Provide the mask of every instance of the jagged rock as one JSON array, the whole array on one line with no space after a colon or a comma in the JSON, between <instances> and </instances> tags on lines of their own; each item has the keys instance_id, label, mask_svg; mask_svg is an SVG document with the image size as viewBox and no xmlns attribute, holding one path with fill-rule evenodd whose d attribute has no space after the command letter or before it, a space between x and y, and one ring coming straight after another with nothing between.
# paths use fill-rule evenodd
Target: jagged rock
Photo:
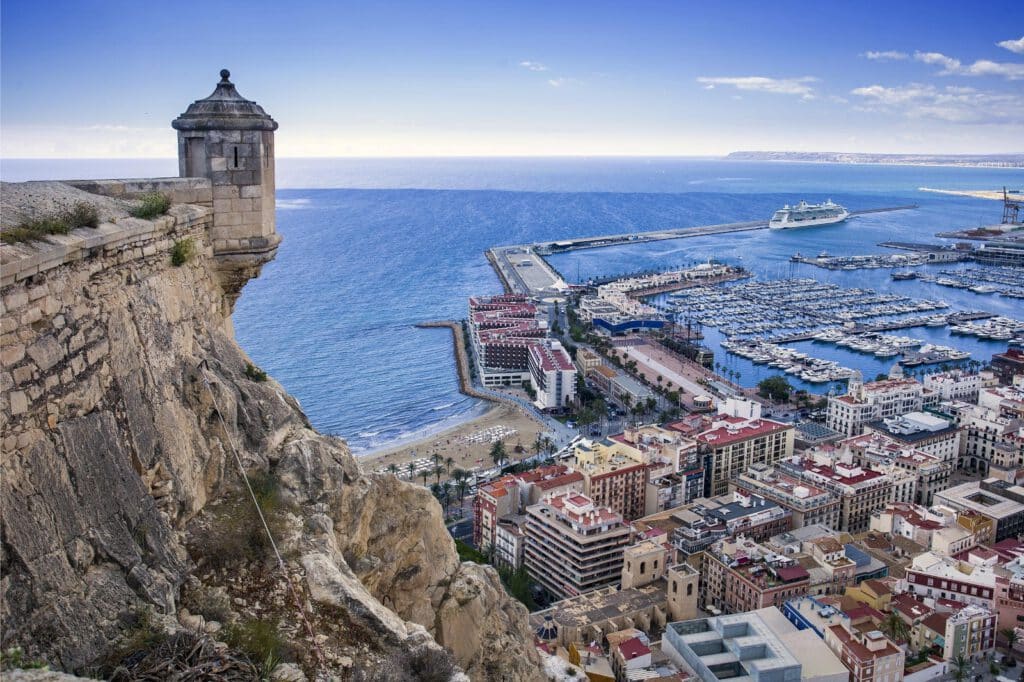
<instances>
[{"instance_id":1,"label":"jagged rock","mask_svg":"<svg viewBox=\"0 0 1024 682\"><path fill-rule=\"evenodd\" d=\"M364 475L343 441L314 432L296 402L274 380L254 381L244 373L249 360L234 341L229 316L231 294L222 291L207 238L210 214L197 207L175 206L162 220L169 232L146 232L149 242L109 242L113 246L72 253L59 243L3 246L5 264L21 258L67 258L66 263L6 286L0 291L5 323L0 384L11 389L14 375L24 381L1 407L3 457L0 467L0 616L2 647L21 645L28 656L67 670L80 670L111 649L137 614L149 609L163 628L217 631L217 621L178 609L184 583L188 592L277 568L275 562L253 563L240 573L210 564L201 547L190 558L184 546L223 500L242 491L238 460L249 473L272 470L290 506L280 546L302 559L305 612L324 611L352 626L308 635L292 621L285 630L297 648L308 651L319 634L346 679L372 679L382 671L396 679L412 679L417 665L459 665L477 680L539 680L539 658L527 629L525 611L504 592L493 570L460 563L436 501L421 487L386 476ZM294 609L280 577L266 594L224 599L231 613ZM197 256L181 267L172 267L168 253L176 239L194 239ZM4 184L4 213L15 199L49 191L45 185L23 192ZM139 221L128 220L98 230L106 235L133 230ZM75 194L59 187L52 198L58 203ZM329 669L316 671L325 680L336 674ZM453 679L468 679L453 666ZM192 575L198 560L204 577Z\"/></svg>"}]
</instances>

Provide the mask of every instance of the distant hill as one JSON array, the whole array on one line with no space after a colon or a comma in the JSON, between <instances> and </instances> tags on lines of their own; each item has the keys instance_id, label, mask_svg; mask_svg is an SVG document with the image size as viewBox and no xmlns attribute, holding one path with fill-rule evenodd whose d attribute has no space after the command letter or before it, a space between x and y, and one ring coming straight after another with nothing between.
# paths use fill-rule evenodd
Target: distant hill
<instances>
[{"instance_id":1,"label":"distant hill","mask_svg":"<svg viewBox=\"0 0 1024 682\"><path fill-rule=\"evenodd\" d=\"M909 154L881 154L859 153L822 152L769 151L737 151L729 154L726 158L730 160L753 161L777 161L823 163L867 164L923 165L1024 168L1024 154L957 155Z\"/></svg>"}]
</instances>

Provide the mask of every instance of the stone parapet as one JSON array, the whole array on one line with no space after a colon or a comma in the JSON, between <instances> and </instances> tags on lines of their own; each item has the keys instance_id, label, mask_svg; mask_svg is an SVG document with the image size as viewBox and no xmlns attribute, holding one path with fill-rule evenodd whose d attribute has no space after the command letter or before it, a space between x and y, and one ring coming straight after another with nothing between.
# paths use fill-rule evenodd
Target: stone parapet
<instances>
[{"instance_id":1,"label":"stone parapet","mask_svg":"<svg viewBox=\"0 0 1024 682\"><path fill-rule=\"evenodd\" d=\"M102 223L96 228L78 228L65 235L49 235L46 242L36 241L0 246L0 287L4 287L75 261L93 259L111 264L119 264L136 257L143 257L171 250L175 237L185 232L202 234L209 228L212 221L212 212L204 207L178 205L172 207L168 215L151 220L124 218L115 223Z\"/></svg>"},{"instance_id":2,"label":"stone parapet","mask_svg":"<svg viewBox=\"0 0 1024 682\"><path fill-rule=\"evenodd\" d=\"M137 199L147 194L160 193L167 195L174 204L194 204L213 208L213 193L211 181L206 178L196 177L168 178L116 179L90 180L63 180L65 184L90 193L126 200Z\"/></svg>"}]
</instances>

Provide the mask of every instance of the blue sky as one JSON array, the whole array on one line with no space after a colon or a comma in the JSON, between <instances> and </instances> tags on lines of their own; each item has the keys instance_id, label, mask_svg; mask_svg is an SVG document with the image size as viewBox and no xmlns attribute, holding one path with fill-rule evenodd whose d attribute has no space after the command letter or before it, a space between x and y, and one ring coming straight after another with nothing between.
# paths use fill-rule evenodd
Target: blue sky
<instances>
[{"instance_id":1,"label":"blue sky","mask_svg":"<svg viewBox=\"0 0 1024 682\"><path fill-rule=\"evenodd\" d=\"M279 122L278 153L282 156L548 155L713 155L741 149L970 153L1024 152L1024 14L1018 2L617 2L221 2L3 1L2 11L2 150L3 157L170 157L176 154L170 121L193 100L210 94L220 68L230 68L241 93L260 102Z\"/></svg>"}]
</instances>

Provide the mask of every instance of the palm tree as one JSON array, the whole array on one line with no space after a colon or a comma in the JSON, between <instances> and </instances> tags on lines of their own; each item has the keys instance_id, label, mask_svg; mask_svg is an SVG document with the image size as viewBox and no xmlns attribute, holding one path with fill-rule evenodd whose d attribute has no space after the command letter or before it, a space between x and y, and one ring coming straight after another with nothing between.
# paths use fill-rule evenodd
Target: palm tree
<instances>
[{"instance_id":1,"label":"palm tree","mask_svg":"<svg viewBox=\"0 0 1024 682\"><path fill-rule=\"evenodd\" d=\"M447 480L440 485L443 496L443 502L442 502L446 517L449 510L450 498L452 489L452 485L450 481Z\"/></svg>"},{"instance_id":2,"label":"palm tree","mask_svg":"<svg viewBox=\"0 0 1024 682\"><path fill-rule=\"evenodd\" d=\"M961 653L956 656L952 663L953 663L955 678L956 682L963 682L969 674L971 667L971 661Z\"/></svg>"},{"instance_id":3,"label":"palm tree","mask_svg":"<svg viewBox=\"0 0 1024 682\"><path fill-rule=\"evenodd\" d=\"M453 466L455 462L453 457L450 456L444 459L446 469L448 474L450 475Z\"/></svg>"},{"instance_id":4,"label":"palm tree","mask_svg":"<svg viewBox=\"0 0 1024 682\"><path fill-rule=\"evenodd\" d=\"M502 440L496 440L493 444L489 453L492 460L496 465L500 465L506 458L507 454Z\"/></svg>"},{"instance_id":5,"label":"palm tree","mask_svg":"<svg viewBox=\"0 0 1024 682\"><path fill-rule=\"evenodd\" d=\"M543 439L539 431L534 441L532 444L532 448L535 455L539 454L543 450L544 446Z\"/></svg>"},{"instance_id":6,"label":"palm tree","mask_svg":"<svg viewBox=\"0 0 1024 682\"><path fill-rule=\"evenodd\" d=\"M424 467L418 474L423 478L423 485L426 486L427 484L427 480L432 472L428 467Z\"/></svg>"},{"instance_id":7,"label":"palm tree","mask_svg":"<svg viewBox=\"0 0 1024 682\"><path fill-rule=\"evenodd\" d=\"M1011 656L1015 645L1019 640L1019 637L1017 633L1016 628L1008 627L999 630L999 634L1007 641L1007 653Z\"/></svg>"},{"instance_id":8,"label":"palm tree","mask_svg":"<svg viewBox=\"0 0 1024 682\"><path fill-rule=\"evenodd\" d=\"M440 477L444 472L444 468L439 465L434 467L433 472L435 476L435 482L439 484Z\"/></svg>"},{"instance_id":9,"label":"palm tree","mask_svg":"<svg viewBox=\"0 0 1024 682\"><path fill-rule=\"evenodd\" d=\"M906 641L909 637L909 630L907 625L896 610L891 610L883 621L881 625L883 631L893 640L897 642Z\"/></svg>"},{"instance_id":10,"label":"palm tree","mask_svg":"<svg viewBox=\"0 0 1024 682\"><path fill-rule=\"evenodd\" d=\"M394 463L392 463L388 465L386 469L388 472L397 476L398 472L398 465Z\"/></svg>"},{"instance_id":11,"label":"palm tree","mask_svg":"<svg viewBox=\"0 0 1024 682\"><path fill-rule=\"evenodd\" d=\"M439 466L442 461L443 461L443 457L438 453L431 454L431 459L435 467Z\"/></svg>"},{"instance_id":12,"label":"palm tree","mask_svg":"<svg viewBox=\"0 0 1024 682\"><path fill-rule=\"evenodd\" d=\"M408 477L411 482L414 479L416 471L416 467L414 462L409 462L407 465Z\"/></svg>"},{"instance_id":13,"label":"palm tree","mask_svg":"<svg viewBox=\"0 0 1024 682\"><path fill-rule=\"evenodd\" d=\"M456 480L455 487L456 491L459 496L460 506L463 504L465 496L468 490L469 484L468 480L464 477Z\"/></svg>"}]
</instances>

